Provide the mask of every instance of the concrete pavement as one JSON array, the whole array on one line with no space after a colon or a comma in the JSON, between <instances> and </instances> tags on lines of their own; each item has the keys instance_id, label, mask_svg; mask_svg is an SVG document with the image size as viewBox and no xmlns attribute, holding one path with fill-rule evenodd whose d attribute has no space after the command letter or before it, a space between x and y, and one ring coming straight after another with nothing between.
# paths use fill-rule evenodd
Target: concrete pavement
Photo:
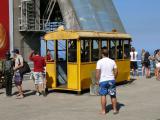
<instances>
[{"instance_id":1,"label":"concrete pavement","mask_svg":"<svg viewBox=\"0 0 160 120\"><path fill-rule=\"evenodd\" d=\"M82 95L78 96L75 94L68 93L52 92L45 98L42 96L35 96L32 90L34 90L33 81L29 80L24 81L23 84L26 96L24 99L15 99L15 94L12 98L5 97L4 89L0 89L0 120L160 120L160 81L155 80L155 78L150 79L146 79L141 76L139 79L132 82L133 83L123 85L119 85L117 88L119 107L120 109L119 114L113 116L113 112L111 109L111 104L108 96L108 102L107 109L110 111L105 115L99 115L100 105L100 96L90 96L88 92ZM13 92L15 92L17 88L13 87Z\"/></svg>"}]
</instances>

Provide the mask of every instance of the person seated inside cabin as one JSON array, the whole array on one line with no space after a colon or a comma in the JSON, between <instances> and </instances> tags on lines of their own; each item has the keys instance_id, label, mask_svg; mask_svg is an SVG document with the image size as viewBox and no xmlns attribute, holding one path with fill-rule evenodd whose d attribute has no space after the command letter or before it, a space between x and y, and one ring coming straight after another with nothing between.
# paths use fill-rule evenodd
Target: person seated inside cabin
<instances>
[{"instance_id":1,"label":"person seated inside cabin","mask_svg":"<svg viewBox=\"0 0 160 120\"><path fill-rule=\"evenodd\" d=\"M122 59L123 58L123 54L122 47L120 44L118 47L117 45L117 57L118 59Z\"/></svg>"},{"instance_id":2,"label":"person seated inside cabin","mask_svg":"<svg viewBox=\"0 0 160 120\"><path fill-rule=\"evenodd\" d=\"M109 58L113 59L114 61L115 59L115 46L112 46L112 48L110 48L109 54Z\"/></svg>"},{"instance_id":3,"label":"person seated inside cabin","mask_svg":"<svg viewBox=\"0 0 160 120\"><path fill-rule=\"evenodd\" d=\"M50 62L54 62L54 59L53 61L51 53L49 49L47 49L47 55L45 57L46 61Z\"/></svg>"}]
</instances>

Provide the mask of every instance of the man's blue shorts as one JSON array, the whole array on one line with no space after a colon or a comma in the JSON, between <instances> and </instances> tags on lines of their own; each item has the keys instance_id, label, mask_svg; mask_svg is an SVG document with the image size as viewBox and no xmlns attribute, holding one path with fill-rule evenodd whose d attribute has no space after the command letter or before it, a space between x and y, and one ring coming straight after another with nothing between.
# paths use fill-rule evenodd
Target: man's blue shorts
<instances>
[{"instance_id":1,"label":"man's blue shorts","mask_svg":"<svg viewBox=\"0 0 160 120\"><path fill-rule=\"evenodd\" d=\"M115 80L112 80L108 81L100 82L99 87L99 94L102 96L110 95L111 96L116 96L116 87Z\"/></svg>"}]
</instances>

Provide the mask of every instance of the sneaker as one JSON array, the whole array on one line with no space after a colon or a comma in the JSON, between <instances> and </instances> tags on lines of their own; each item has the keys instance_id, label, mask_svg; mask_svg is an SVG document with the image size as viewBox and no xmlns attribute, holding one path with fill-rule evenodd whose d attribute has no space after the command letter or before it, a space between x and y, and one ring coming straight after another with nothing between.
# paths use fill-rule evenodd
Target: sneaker
<instances>
[{"instance_id":1,"label":"sneaker","mask_svg":"<svg viewBox=\"0 0 160 120\"><path fill-rule=\"evenodd\" d=\"M36 92L36 96L40 96L40 93L38 92Z\"/></svg>"},{"instance_id":2,"label":"sneaker","mask_svg":"<svg viewBox=\"0 0 160 120\"><path fill-rule=\"evenodd\" d=\"M42 94L45 98L46 96L46 95L45 91L42 91Z\"/></svg>"}]
</instances>

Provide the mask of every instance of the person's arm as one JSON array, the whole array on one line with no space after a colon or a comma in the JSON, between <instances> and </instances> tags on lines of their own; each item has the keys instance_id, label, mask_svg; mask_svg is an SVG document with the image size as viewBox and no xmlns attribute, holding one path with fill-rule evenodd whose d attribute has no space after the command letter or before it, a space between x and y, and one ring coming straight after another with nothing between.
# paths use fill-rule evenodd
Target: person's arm
<instances>
[{"instance_id":1,"label":"person's arm","mask_svg":"<svg viewBox=\"0 0 160 120\"><path fill-rule=\"evenodd\" d=\"M43 60L43 66L45 67L46 66L46 62L44 58Z\"/></svg>"},{"instance_id":2,"label":"person's arm","mask_svg":"<svg viewBox=\"0 0 160 120\"><path fill-rule=\"evenodd\" d=\"M116 79L118 75L118 69L116 68L114 68L113 71L115 78Z\"/></svg>"},{"instance_id":3,"label":"person's arm","mask_svg":"<svg viewBox=\"0 0 160 120\"><path fill-rule=\"evenodd\" d=\"M118 69L116 63L114 63L113 72L113 73L115 77L115 80L117 78L118 74Z\"/></svg>"},{"instance_id":4,"label":"person's arm","mask_svg":"<svg viewBox=\"0 0 160 120\"><path fill-rule=\"evenodd\" d=\"M96 81L97 81L96 83L98 86L100 78L100 73L101 73L100 69L96 69Z\"/></svg>"},{"instance_id":5,"label":"person's arm","mask_svg":"<svg viewBox=\"0 0 160 120\"><path fill-rule=\"evenodd\" d=\"M101 63L97 62L96 71L96 82L97 86L99 83L101 71L100 68L100 64Z\"/></svg>"},{"instance_id":6,"label":"person's arm","mask_svg":"<svg viewBox=\"0 0 160 120\"><path fill-rule=\"evenodd\" d=\"M14 70L16 70L22 67L23 67L23 59L24 58L21 57L17 58L19 62L19 65L16 65L14 68Z\"/></svg>"},{"instance_id":7,"label":"person's arm","mask_svg":"<svg viewBox=\"0 0 160 120\"><path fill-rule=\"evenodd\" d=\"M32 51L29 56L29 58L32 62L33 61L33 57L34 51Z\"/></svg>"}]
</instances>

